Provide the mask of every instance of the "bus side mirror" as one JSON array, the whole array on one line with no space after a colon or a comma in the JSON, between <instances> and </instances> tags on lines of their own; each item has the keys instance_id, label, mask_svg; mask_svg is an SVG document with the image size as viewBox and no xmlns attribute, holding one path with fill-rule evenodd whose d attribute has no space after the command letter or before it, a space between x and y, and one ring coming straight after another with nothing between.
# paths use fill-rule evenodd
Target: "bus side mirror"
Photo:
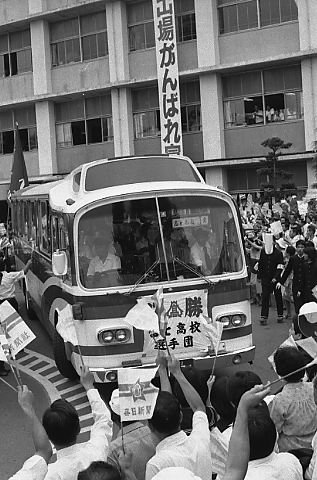
<instances>
[{"instance_id":1,"label":"bus side mirror","mask_svg":"<svg viewBox=\"0 0 317 480\"><path fill-rule=\"evenodd\" d=\"M62 276L66 274L67 272L67 256L65 251L60 251L58 250L53 253L52 258L52 266L53 274L57 276Z\"/></svg>"}]
</instances>

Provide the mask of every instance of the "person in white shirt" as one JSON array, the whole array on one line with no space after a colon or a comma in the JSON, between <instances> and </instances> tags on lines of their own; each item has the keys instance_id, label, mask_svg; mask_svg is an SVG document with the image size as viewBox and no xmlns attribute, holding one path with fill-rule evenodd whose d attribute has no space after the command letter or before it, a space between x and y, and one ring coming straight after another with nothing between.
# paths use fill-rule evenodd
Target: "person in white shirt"
<instances>
[{"instance_id":1,"label":"person in white shirt","mask_svg":"<svg viewBox=\"0 0 317 480\"><path fill-rule=\"evenodd\" d=\"M212 471L212 464L210 450L210 439L209 424L204 404L199 395L183 374L181 370L179 361L173 356L168 358L168 368L179 384L189 405L194 412L193 419L192 431L189 436L181 429L182 413L180 405L177 399L168 391L160 391L152 418L148 422L156 448L156 453L148 462L146 468L146 480L150 480L161 470L168 467L185 467L203 480L210 480ZM160 367L160 373L162 389L164 390L164 379L162 380L162 367Z\"/></svg>"},{"instance_id":2,"label":"person in white shirt","mask_svg":"<svg viewBox=\"0 0 317 480\"><path fill-rule=\"evenodd\" d=\"M107 457L112 434L112 424L110 412L93 385L94 380L93 376L87 367L82 367L81 382L87 392L87 396L90 403L94 419L94 423L91 428L90 436L90 440L81 444L76 443L77 437L80 432L79 418L75 408L70 403L63 399L56 400L44 413L42 421L45 430L50 440L57 450L57 458L56 462L49 465L47 475L44 480L77 480L77 476L80 471L87 469L92 462L100 460L105 461Z\"/></svg>"},{"instance_id":3,"label":"person in white shirt","mask_svg":"<svg viewBox=\"0 0 317 480\"><path fill-rule=\"evenodd\" d=\"M44 480L45 476L47 473L47 464L51 457L52 453L52 449L49 440L43 427L35 412L33 404L33 394L24 384L23 387L18 387L18 401L27 418L31 422L33 442L36 450L34 455L25 461L21 469L9 479L12 480Z\"/></svg>"},{"instance_id":4,"label":"person in white shirt","mask_svg":"<svg viewBox=\"0 0 317 480\"><path fill-rule=\"evenodd\" d=\"M306 241L309 241L313 243L314 245L315 250L317 250L317 242L316 231L316 227L312 224L308 226L306 233Z\"/></svg>"},{"instance_id":5,"label":"person in white shirt","mask_svg":"<svg viewBox=\"0 0 317 480\"><path fill-rule=\"evenodd\" d=\"M102 274L112 273L115 276L111 279L109 276L109 281L114 281L117 285L118 270L121 269L121 258L117 255L115 247L113 243L107 243L106 239L98 237L94 242L94 249L96 254L91 260L89 264L87 274L88 284L91 286L105 286L101 280Z\"/></svg>"},{"instance_id":6,"label":"person in white shirt","mask_svg":"<svg viewBox=\"0 0 317 480\"><path fill-rule=\"evenodd\" d=\"M5 272L5 262L0 260L0 305L7 300L17 312L18 310L18 303L15 297L15 285L19 280L23 278L30 268L32 262L31 258L26 264L23 270L16 272ZM6 369L3 361L0 361L0 376L7 376L10 370Z\"/></svg>"},{"instance_id":7,"label":"person in white shirt","mask_svg":"<svg viewBox=\"0 0 317 480\"><path fill-rule=\"evenodd\" d=\"M213 260L213 254L211 245L208 238L208 232L205 230L200 228L195 232L196 242L192 245L190 250L191 260L192 264L199 268L199 269L203 275L208 275L212 274L216 266L215 258Z\"/></svg>"},{"instance_id":8,"label":"person in white shirt","mask_svg":"<svg viewBox=\"0 0 317 480\"><path fill-rule=\"evenodd\" d=\"M248 417L248 425L250 448L250 457L245 480L302 480L303 476L303 472L302 467L298 459L290 453L285 452L281 453L275 453L274 449L277 437L277 432L274 423L270 417L267 408L263 408L263 404L249 410Z\"/></svg>"}]
</instances>

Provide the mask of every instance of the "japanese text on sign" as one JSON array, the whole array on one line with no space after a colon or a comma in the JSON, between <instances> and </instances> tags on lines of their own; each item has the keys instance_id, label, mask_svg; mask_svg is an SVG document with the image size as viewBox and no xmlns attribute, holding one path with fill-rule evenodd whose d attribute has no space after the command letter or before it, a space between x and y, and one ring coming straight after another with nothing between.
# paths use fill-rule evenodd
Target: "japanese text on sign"
<instances>
[{"instance_id":1,"label":"japanese text on sign","mask_svg":"<svg viewBox=\"0 0 317 480\"><path fill-rule=\"evenodd\" d=\"M166 317L167 323L165 329L165 338L160 338L157 333L150 334L154 340L154 350L166 350L168 348L176 352L183 352L193 348L198 349L206 346L206 341L205 334L202 330L201 326L202 322L206 322L204 318L207 314L207 292L201 290L197 291L193 291L168 295L164 296L164 308L166 312Z\"/></svg>"},{"instance_id":2,"label":"japanese text on sign","mask_svg":"<svg viewBox=\"0 0 317 480\"><path fill-rule=\"evenodd\" d=\"M182 138L180 100L177 49L176 31L173 0L153 0L153 9L156 51L158 82L160 109L161 135L161 143L162 153L183 155Z\"/></svg>"},{"instance_id":3,"label":"japanese text on sign","mask_svg":"<svg viewBox=\"0 0 317 480\"><path fill-rule=\"evenodd\" d=\"M195 227L203 225L208 225L208 217L209 216L206 215L202 216L189 217L181 218L177 218L172 220L172 224L173 228L191 227Z\"/></svg>"}]
</instances>

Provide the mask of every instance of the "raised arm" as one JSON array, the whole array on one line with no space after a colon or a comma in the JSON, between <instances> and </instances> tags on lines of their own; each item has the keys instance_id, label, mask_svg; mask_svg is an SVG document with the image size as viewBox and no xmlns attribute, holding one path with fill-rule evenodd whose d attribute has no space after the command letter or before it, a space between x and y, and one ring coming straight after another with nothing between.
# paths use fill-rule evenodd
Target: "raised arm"
<instances>
[{"instance_id":1,"label":"raised arm","mask_svg":"<svg viewBox=\"0 0 317 480\"><path fill-rule=\"evenodd\" d=\"M169 370L173 375L179 384L182 390L186 400L193 412L200 411L206 412L205 406L199 394L186 378L181 370L179 360L172 355L168 359L168 366Z\"/></svg>"},{"instance_id":2,"label":"raised arm","mask_svg":"<svg viewBox=\"0 0 317 480\"><path fill-rule=\"evenodd\" d=\"M32 262L32 259L29 259L25 266L23 270L24 274L26 274L29 270L31 266Z\"/></svg>"},{"instance_id":3,"label":"raised arm","mask_svg":"<svg viewBox=\"0 0 317 480\"><path fill-rule=\"evenodd\" d=\"M250 452L248 422L248 410L260 403L269 392L269 388L266 388L262 385L257 385L250 390L244 393L240 400L234 425L229 445L228 460L227 459L226 472L222 480L244 480L248 465Z\"/></svg>"},{"instance_id":4,"label":"raised arm","mask_svg":"<svg viewBox=\"0 0 317 480\"><path fill-rule=\"evenodd\" d=\"M158 350L158 353L156 362L159 367L159 373L161 388L162 391L166 391L167 392L172 393L171 385L170 382L167 371L167 358L164 351Z\"/></svg>"},{"instance_id":5,"label":"raised arm","mask_svg":"<svg viewBox=\"0 0 317 480\"><path fill-rule=\"evenodd\" d=\"M35 410L33 404L33 394L25 384L23 387L18 387L18 401L22 409L29 420L30 420L32 428L32 437L35 448L36 454L44 458L47 464L52 454L52 448L46 433L42 424L36 415Z\"/></svg>"}]
</instances>

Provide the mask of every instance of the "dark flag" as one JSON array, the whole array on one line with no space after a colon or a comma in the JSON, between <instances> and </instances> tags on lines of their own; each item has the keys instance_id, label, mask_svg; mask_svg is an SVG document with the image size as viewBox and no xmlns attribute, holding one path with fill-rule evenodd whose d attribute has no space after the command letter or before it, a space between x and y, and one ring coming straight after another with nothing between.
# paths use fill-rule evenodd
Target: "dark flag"
<instances>
[{"instance_id":1,"label":"dark flag","mask_svg":"<svg viewBox=\"0 0 317 480\"><path fill-rule=\"evenodd\" d=\"M8 193L8 200L10 201L12 193L16 191L29 185L27 172L25 164L18 126L16 123L15 133L15 137L14 154L11 175L11 180L10 187Z\"/></svg>"}]
</instances>

